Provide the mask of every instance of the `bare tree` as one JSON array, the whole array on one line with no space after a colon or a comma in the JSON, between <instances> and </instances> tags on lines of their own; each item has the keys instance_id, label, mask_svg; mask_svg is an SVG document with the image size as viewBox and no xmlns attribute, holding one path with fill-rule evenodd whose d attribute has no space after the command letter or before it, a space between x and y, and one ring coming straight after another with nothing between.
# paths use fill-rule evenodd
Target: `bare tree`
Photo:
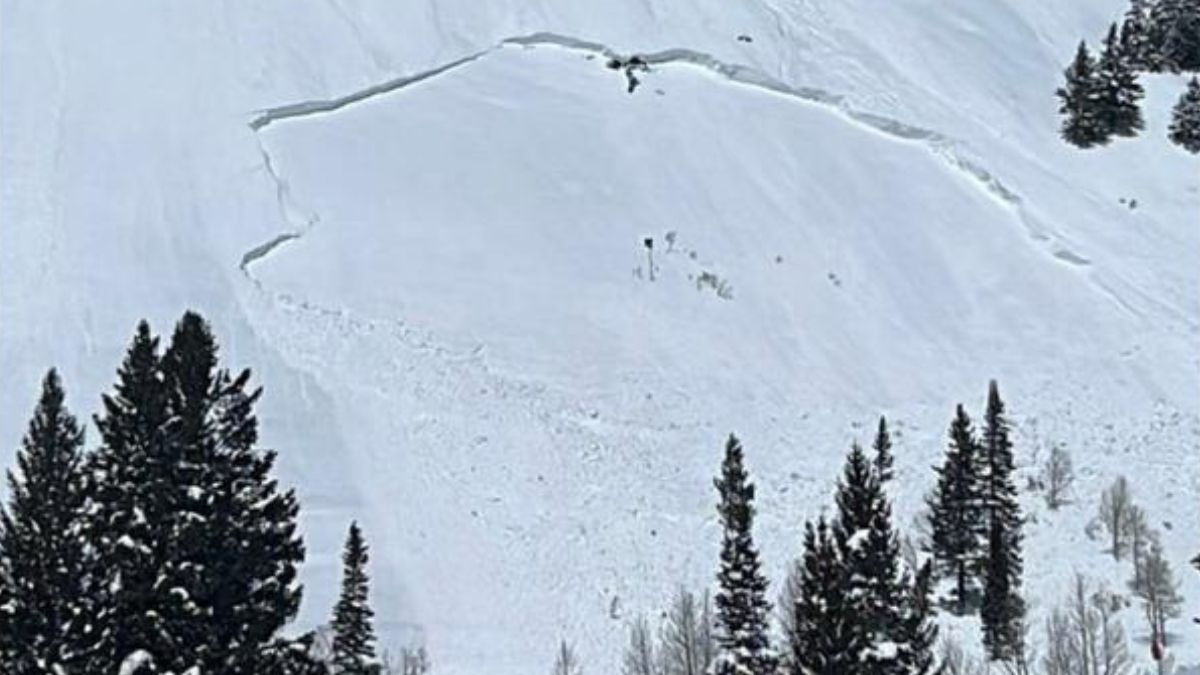
<instances>
[{"instance_id":1,"label":"bare tree","mask_svg":"<svg viewBox=\"0 0 1200 675\"><path fill-rule=\"evenodd\" d=\"M1046 496L1047 505L1050 510L1056 510L1066 503L1067 496L1075 479L1075 473L1070 455L1061 445L1055 445L1052 449L1043 469L1047 489Z\"/></svg>"},{"instance_id":2,"label":"bare tree","mask_svg":"<svg viewBox=\"0 0 1200 675\"><path fill-rule=\"evenodd\" d=\"M578 659L572 647L564 641L561 641L556 657L552 672L552 675L581 675L582 671L579 664Z\"/></svg>"},{"instance_id":3,"label":"bare tree","mask_svg":"<svg viewBox=\"0 0 1200 675\"><path fill-rule=\"evenodd\" d=\"M659 651L662 675L705 675L715 656L715 644L712 626L713 624L710 603L706 592L698 601L696 595L682 588L678 592L661 630Z\"/></svg>"},{"instance_id":4,"label":"bare tree","mask_svg":"<svg viewBox=\"0 0 1200 675\"><path fill-rule=\"evenodd\" d=\"M655 657L654 644L647 621L644 617L640 617L630 625L630 640L627 646L623 661L622 670L622 675L659 675L660 671L659 664Z\"/></svg>"},{"instance_id":5,"label":"bare tree","mask_svg":"<svg viewBox=\"0 0 1200 675\"><path fill-rule=\"evenodd\" d=\"M385 651L383 655L381 672L385 675L425 675L431 670L427 652L423 646L415 649L406 648L402 649L398 658L393 656L390 652Z\"/></svg>"},{"instance_id":6,"label":"bare tree","mask_svg":"<svg viewBox=\"0 0 1200 675\"><path fill-rule=\"evenodd\" d=\"M1169 563L1164 556L1161 544L1156 541L1152 541L1145 556L1142 574L1142 584L1134 588L1131 580L1131 590L1142 600L1146 619L1151 632L1152 639L1157 638L1166 643L1166 631L1165 626L1168 619L1177 618L1181 613L1182 598L1178 592L1178 583L1175 579Z\"/></svg>"},{"instance_id":7,"label":"bare tree","mask_svg":"<svg viewBox=\"0 0 1200 675\"><path fill-rule=\"evenodd\" d=\"M1128 543L1127 526L1132 500L1127 480L1122 476L1117 478L1111 486L1102 493L1099 511L1099 518L1111 535L1112 552L1115 559L1120 560L1126 550Z\"/></svg>"},{"instance_id":8,"label":"bare tree","mask_svg":"<svg viewBox=\"0 0 1200 675\"><path fill-rule=\"evenodd\" d=\"M942 665L941 675L988 675L990 669L987 664L967 655L959 643L954 638L946 638L941 642L940 653L940 661Z\"/></svg>"},{"instance_id":9,"label":"bare tree","mask_svg":"<svg viewBox=\"0 0 1200 675\"><path fill-rule=\"evenodd\" d=\"M1056 608L1046 620L1046 651L1041 660L1045 675L1130 675L1132 664L1121 623L1114 617L1111 595L1102 589L1093 592L1085 579L1077 573L1070 598L1065 608Z\"/></svg>"},{"instance_id":10,"label":"bare tree","mask_svg":"<svg viewBox=\"0 0 1200 675\"><path fill-rule=\"evenodd\" d=\"M1135 589L1140 587L1144 584L1146 555L1152 543L1158 541L1158 534L1149 526L1147 515L1141 507L1132 504L1129 513L1127 527L1129 547L1134 570L1134 574L1130 587Z\"/></svg>"}]
</instances>

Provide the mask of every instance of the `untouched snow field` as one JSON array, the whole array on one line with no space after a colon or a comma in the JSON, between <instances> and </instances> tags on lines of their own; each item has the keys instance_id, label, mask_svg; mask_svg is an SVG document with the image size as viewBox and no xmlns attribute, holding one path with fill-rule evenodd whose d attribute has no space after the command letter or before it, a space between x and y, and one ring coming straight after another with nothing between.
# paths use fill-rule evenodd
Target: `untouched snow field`
<instances>
[{"instance_id":1,"label":"untouched snow field","mask_svg":"<svg viewBox=\"0 0 1200 675\"><path fill-rule=\"evenodd\" d=\"M886 412L896 431L897 511L905 529L930 485L954 403L980 414L988 378L998 378L1018 428L1018 461L1031 477L1056 442L1069 448L1079 473L1074 502L1054 514L1028 492L1027 592L1037 642L1043 613L1057 603L1075 569L1122 589L1129 572L1084 533L1103 487L1123 473L1160 531L1187 600L1173 650L1182 663L1200 662L1200 638L1188 618L1200 611L1200 579L1185 563L1200 550L1200 390L1199 165L1162 138L1180 78L1148 81L1147 134L1086 155L1057 142L1054 90L1079 38L1096 39L1125 6L1120 0L934 2L612 0L601 5L540 0L417 0L405 3L67 3L0 1L0 321L0 446L15 450L44 368L59 365L78 415L94 412L139 317L165 332L187 306L212 319L230 364L253 366L266 389L261 411L266 444L281 449L280 473L300 490L309 555L300 630L325 620L334 599L344 527L358 518L372 546L373 598L384 647L425 641L439 673L528 673L548 669L559 638L575 643L588 673L616 672L628 618L657 614L680 583L698 589L714 577L718 537L711 480L727 433L741 435L760 495L757 533L776 588L799 545L802 522L829 505L845 449ZM606 59L637 53L651 63L634 93ZM1124 612L1139 659L1147 652L1139 610ZM974 649L973 622L946 623ZM655 239L652 281L643 238Z\"/></svg>"}]
</instances>

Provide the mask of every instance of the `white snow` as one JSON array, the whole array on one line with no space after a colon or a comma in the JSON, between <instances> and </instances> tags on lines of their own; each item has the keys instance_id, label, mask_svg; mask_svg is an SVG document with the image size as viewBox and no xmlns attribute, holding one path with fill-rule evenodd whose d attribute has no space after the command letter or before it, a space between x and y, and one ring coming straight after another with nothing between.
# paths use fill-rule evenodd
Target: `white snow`
<instances>
[{"instance_id":1,"label":"white snow","mask_svg":"<svg viewBox=\"0 0 1200 675\"><path fill-rule=\"evenodd\" d=\"M373 599L385 645L425 639L438 673L522 673L550 666L559 638L574 642L589 673L614 669L626 628L608 612L617 597L625 617L657 613L680 582L695 587L712 581L719 541L711 483L726 433L742 435L758 493L756 535L776 588L799 545L802 521L827 508L845 450L884 412L896 431L897 513L905 528L931 483L954 402L980 412L987 379L996 376L1018 424L1018 460L1029 470L1063 441L1080 471L1074 503L1052 514L1031 494L1026 587L1036 626L1076 568L1121 587L1128 571L1083 534L1101 488L1123 472L1160 530L1192 613L1177 621L1179 661L1200 661L1187 621L1200 602L1200 579L1185 564L1199 549L1198 402L1197 162L1162 139L1180 79L1150 81L1147 134L1086 155L1057 142L1054 89L1079 37L1096 38L1124 6L1119 0L980 0L976 2L813 0L801 3L653 0L563 4L538 0L288 3L19 2L0 1L0 368L0 445L15 449L44 367L59 366L77 414L94 413L139 317L165 332L186 306L212 319L230 365L252 365L266 390L261 408L264 445L280 449L279 472L300 490L309 555L301 629L325 620L336 592L343 528L357 518L372 545ZM634 95L605 59L637 52L652 64ZM703 274L734 288L727 300L696 281ZM650 281L644 237L654 237L655 281ZM1125 613L1135 639L1145 634L1135 608Z\"/></svg>"}]
</instances>

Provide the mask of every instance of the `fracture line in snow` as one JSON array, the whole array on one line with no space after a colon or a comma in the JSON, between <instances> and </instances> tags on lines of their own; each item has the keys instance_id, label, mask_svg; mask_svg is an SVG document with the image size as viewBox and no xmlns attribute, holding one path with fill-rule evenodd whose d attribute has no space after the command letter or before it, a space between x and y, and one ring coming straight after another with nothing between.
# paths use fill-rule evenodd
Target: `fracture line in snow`
<instances>
[{"instance_id":1,"label":"fracture line in snow","mask_svg":"<svg viewBox=\"0 0 1200 675\"><path fill-rule=\"evenodd\" d=\"M855 123L901 141L922 143L954 169L963 173L1003 205L1012 210L1033 239L1046 244L1052 257L1063 263L1079 267L1090 265L1090 260L1071 249L1058 233L1051 233L1045 222L1030 211L1023 198L977 161L964 153L961 143L939 132L852 107L845 96L817 88L789 85L751 66L727 62L707 53L685 47L636 54L649 65L683 64L701 68L732 82L833 109ZM551 32L540 32L503 39L495 45L422 72L376 84L340 97L310 100L260 110L248 125L257 133L271 124L297 118L326 114L368 99L397 91L456 69L509 46L533 47L552 46L597 54L609 58L623 58L621 53L602 43ZM313 227L318 219L312 216L297 224L297 214L291 205L286 182L274 171L270 154L259 140L268 173L276 183L285 220L293 229L251 249L242 256L241 268L248 273L248 266L268 255L280 245L299 238Z\"/></svg>"}]
</instances>

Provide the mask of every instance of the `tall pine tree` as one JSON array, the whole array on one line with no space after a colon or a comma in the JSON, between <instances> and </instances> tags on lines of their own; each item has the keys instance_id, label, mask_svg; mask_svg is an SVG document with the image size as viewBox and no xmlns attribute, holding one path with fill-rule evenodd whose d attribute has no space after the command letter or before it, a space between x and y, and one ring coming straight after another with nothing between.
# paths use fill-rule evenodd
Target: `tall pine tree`
<instances>
[{"instance_id":1,"label":"tall pine tree","mask_svg":"<svg viewBox=\"0 0 1200 675\"><path fill-rule=\"evenodd\" d=\"M905 648L902 616L907 594L907 582L901 568L899 540L891 522L891 507L873 467L858 444L853 443L837 491L838 519L835 524L835 535L840 557L847 570L847 581L843 590L853 604L863 642L870 646L858 657L866 673L901 673L901 652ZM895 645L895 650L880 649L881 645Z\"/></svg>"},{"instance_id":2,"label":"tall pine tree","mask_svg":"<svg viewBox=\"0 0 1200 675\"><path fill-rule=\"evenodd\" d=\"M771 606L766 597L768 582L763 573L752 535L755 490L744 466L742 445L731 434L726 444L721 474L714 482L719 495L718 512L723 530L717 593L715 597L718 651L713 670L715 675L770 675L775 673L778 660L769 640L768 622Z\"/></svg>"},{"instance_id":3,"label":"tall pine tree","mask_svg":"<svg viewBox=\"0 0 1200 675\"><path fill-rule=\"evenodd\" d=\"M874 467L880 483L886 483L894 477L894 458L891 451L892 443L885 416L881 416L878 425L875 437L872 444L874 452Z\"/></svg>"},{"instance_id":4,"label":"tall pine tree","mask_svg":"<svg viewBox=\"0 0 1200 675\"><path fill-rule=\"evenodd\" d=\"M191 629L175 619L189 615L180 565L171 563L175 551L179 509L173 473L181 463L176 426L168 408L168 390L163 377L157 339L143 320L138 327L119 371L114 393L103 396L104 414L95 418L103 443L89 458L83 530L95 554L90 556L85 621L91 629L86 672L115 673L129 655L146 651L156 663L169 661L189 639L178 631Z\"/></svg>"},{"instance_id":5,"label":"tall pine tree","mask_svg":"<svg viewBox=\"0 0 1200 675\"><path fill-rule=\"evenodd\" d=\"M786 638L788 647L786 663L788 675L852 675L861 671L860 656L871 646L859 624L858 606L847 592L850 572L839 555L840 547L823 516L814 527L811 521L806 523L799 573L799 583L793 606L785 609L791 614Z\"/></svg>"},{"instance_id":6,"label":"tall pine tree","mask_svg":"<svg viewBox=\"0 0 1200 675\"><path fill-rule=\"evenodd\" d=\"M270 647L278 638L278 631L297 614L301 593L296 577L305 552L297 532L298 506L293 492L280 490L271 475L276 454L257 450L257 421L252 410L262 390L247 390L250 373L245 369L235 378L218 368L218 348L207 321L190 311L178 322L162 364L169 392L169 406L179 426L178 437L185 461L175 470L174 481L183 517L179 527L177 561L185 564L188 594L198 611L186 620L198 629L187 649L187 660L198 660L204 671L251 675L268 670L279 651Z\"/></svg>"},{"instance_id":7,"label":"tall pine tree","mask_svg":"<svg viewBox=\"0 0 1200 675\"><path fill-rule=\"evenodd\" d=\"M973 580L982 563L983 537L986 531L979 479L977 474L979 449L970 418L960 403L949 429L949 442L943 466L935 469L938 476L936 489L929 501L931 540L931 551L941 573L954 579L955 585L953 594L956 614L963 615L968 612L974 591Z\"/></svg>"},{"instance_id":8,"label":"tall pine tree","mask_svg":"<svg viewBox=\"0 0 1200 675\"><path fill-rule=\"evenodd\" d=\"M988 542L984 573L984 591L981 612L985 645L991 659L1019 663L1024 657L1024 603L1020 594L1023 564L1021 551L1023 522L1013 476L1014 462L1005 407L999 394L997 382L990 381L981 442L981 478L982 494L987 512Z\"/></svg>"},{"instance_id":9,"label":"tall pine tree","mask_svg":"<svg viewBox=\"0 0 1200 675\"><path fill-rule=\"evenodd\" d=\"M335 608L331 625L334 633L332 649L333 675L378 675L380 670L375 651L375 636L373 626L373 611L368 602L369 582L366 566L369 560L367 544L357 523L351 523L343 555L343 575L341 593Z\"/></svg>"},{"instance_id":10,"label":"tall pine tree","mask_svg":"<svg viewBox=\"0 0 1200 675\"><path fill-rule=\"evenodd\" d=\"M1194 0L1155 0L1150 11L1150 25L1152 40L1156 47L1158 59L1157 64L1161 70L1173 72L1193 72L1200 71L1200 11Z\"/></svg>"},{"instance_id":11,"label":"tall pine tree","mask_svg":"<svg viewBox=\"0 0 1200 675\"><path fill-rule=\"evenodd\" d=\"M65 394L57 373L52 369L43 379L41 395L17 457L18 473L8 472L9 508L0 510L0 579L7 580L8 590L0 600L0 663L8 675L30 675L73 670L81 656L76 602L83 596L84 548L77 527L83 501L82 466L83 431L65 405Z\"/></svg>"},{"instance_id":12,"label":"tall pine tree","mask_svg":"<svg viewBox=\"0 0 1200 675\"><path fill-rule=\"evenodd\" d=\"M1065 72L1065 85L1056 91L1061 101L1059 112L1064 116L1060 134L1068 143L1084 149L1106 144L1109 140L1110 133L1107 127L1104 112L1104 87L1098 73L1098 65L1085 44L1081 42L1074 60Z\"/></svg>"},{"instance_id":13,"label":"tall pine tree","mask_svg":"<svg viewBox=\"0 0 1200 675\"><path fill-rule=\"evenodd\" d=\"M1114 22L1110 27L1097 67L1097 76L1102 90L1103 122L1107 131L1112 134L1125 137L1136 136L1144 127L1139 101L1144 97L1144 91L1137 79L1137 75L1119 40L1117 26Z\"/></svg>"},{"instance_id":14,"label":"tall pine tree","mask_svg":"<svg viewBox=\"0 0 1200 675\"><path fill-rule=\"evenodd\" d=\"M1169 137L1172 142L1193 154L1200 153L1200 80L1193 77L1173 110L1172 120L1169 129Z\"/></svg>"}]
</instances>

